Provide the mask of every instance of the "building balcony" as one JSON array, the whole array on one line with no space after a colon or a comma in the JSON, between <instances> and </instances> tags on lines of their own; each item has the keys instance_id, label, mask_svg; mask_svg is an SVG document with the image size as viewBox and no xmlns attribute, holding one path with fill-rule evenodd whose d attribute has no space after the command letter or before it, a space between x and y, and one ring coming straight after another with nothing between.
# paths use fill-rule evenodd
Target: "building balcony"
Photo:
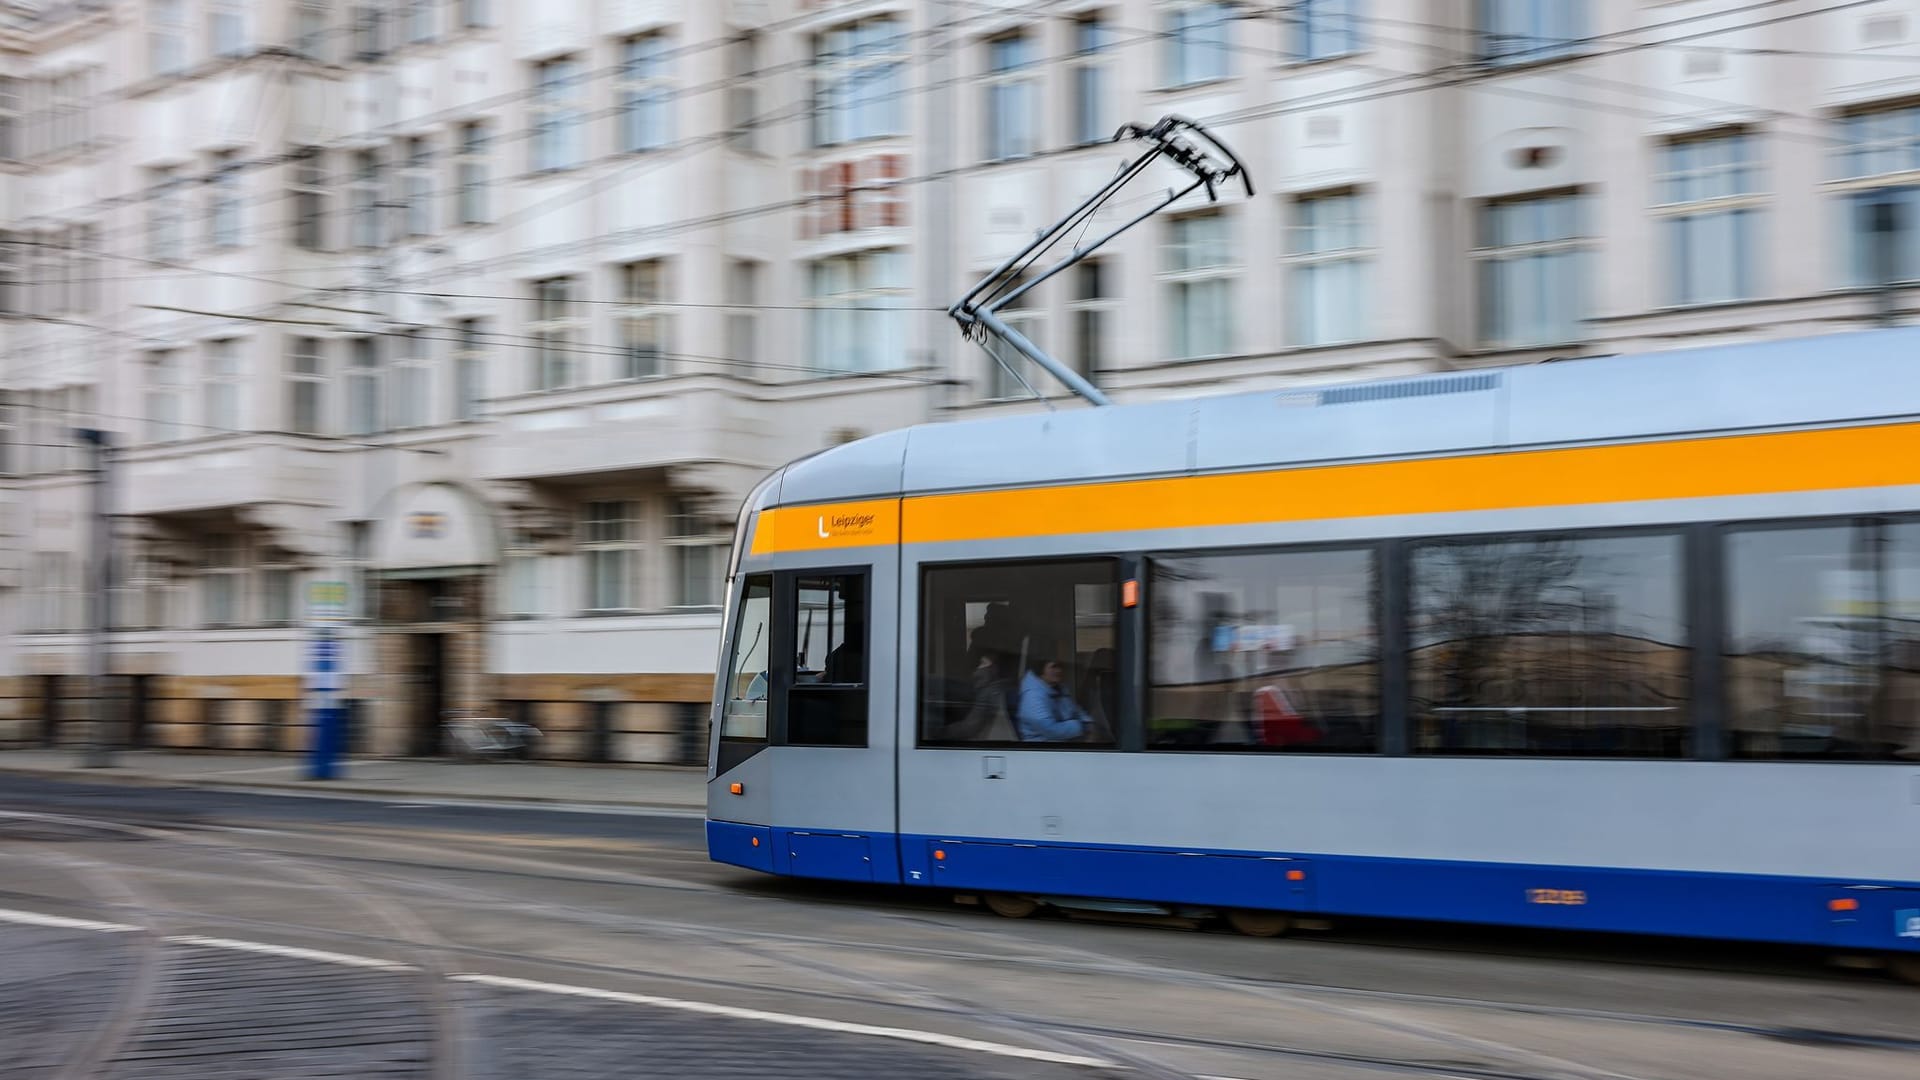
<instances>
[{"instance_id":1,"label":"building balcony","mask_svg":"<svg viewBox=\"0 0 1920 1080\"><path fill-rule=\"evenodd\" d=\"M495 402L492 412L497 427L477 453L477 477L494 482L597 483L674 473L677 485L740 498L769 466L770 443L768 404L743 395L737 384L705 374L520 396Z\"/></svg>"}]
</instances>

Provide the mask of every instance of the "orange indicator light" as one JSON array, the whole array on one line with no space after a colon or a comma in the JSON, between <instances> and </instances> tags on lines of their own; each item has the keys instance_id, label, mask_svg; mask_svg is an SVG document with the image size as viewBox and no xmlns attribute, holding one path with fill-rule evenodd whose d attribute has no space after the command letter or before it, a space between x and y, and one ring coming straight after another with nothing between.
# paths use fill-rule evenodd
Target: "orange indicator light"
<instances>
[{"instance_id":1,"label":"orange indicator light","mask_svg":"<svg viewBox=\"0 0 1920 1080\"><path fill-rule=\"evenodd\" d=\"M1130 608L1137 607L1139 600L1139 581L1130 579L1122 583L1122 594L1121 599L1123 607Z\"/></svg>"},{"instance_id":2,"label":"orange indicator light","mask_svg":"<svg viewBox=\"0 0 1920 1080\"><path fill-rule=\"evenodd\" d=\"M1305 879L1306 875L1305 871L1296 869L1287 871L1287 879L1291 881L1300 881Z\"/></svg>"},{"instance_id":3,"label":"orange indicator light","mask_svg":"<svg viewBox=\"0 0 1920 1080\"><path fill-rule=\"evenodd\" d=\"M730 793L734 795L742 795L745 787L742 783L736 782L730 785Z\"/></svg>"},{"instance_id":4,"label":"orange indicator light","mask_svg":"<svg viewBox=\"0 0 1920 1080\"><path fill-rule=\"evenodd\" d=\"M751 841L751 846L756 847L760 846L760 839L757 837L752 837L750 843Z\"/></svg>"},{"instance_id":5,"label":"orange indicator light","mask_svg":"<svg viewBox=\"0 0 1920 1080\"><path fill-rule=\"evenodd\" d=\"M1828 905L1830 909L1837 912L1844 911L1856 911L1859 907L1859 902L1855 899L1843 898L1830 900Z\"/></svg>"},{"instance_id":6,"label":"orange indicator light","mask_svg":"<svg viewBox=\"0 0 1920 1080\"><path fill-rule=\"evenodd\" d=\"M943 861L946 857L944 850L936 850L934 853L934 857L936 861Z\"/></svg>"}]
</instances>

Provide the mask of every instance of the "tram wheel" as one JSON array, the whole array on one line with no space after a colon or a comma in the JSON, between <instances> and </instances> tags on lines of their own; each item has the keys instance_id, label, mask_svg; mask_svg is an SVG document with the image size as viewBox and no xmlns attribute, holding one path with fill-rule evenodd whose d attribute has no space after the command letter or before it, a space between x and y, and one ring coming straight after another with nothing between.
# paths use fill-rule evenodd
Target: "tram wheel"
<instances>
[{"instance_id":1,"label":"tram wheel","mask_svg":"<svg viewBox=\"0 0 1920 1080\"><path fill-rule=\"evenodd\" d=\"M1280 936L1286 933L1293 925L1291 917L1279 912L1258 910L1236 909L1225 913L1225 920L1232 929L1246 936L1263 938Z\"/></svg>"},{"instance_id":2,"label":"tram wheel","mask_svg":"<svg viewBox=\"0 0 1920 1080\"><path fill-rule=\"evenodd\" d=\"M1889 958L1888 970L1895 978L1920 987L1920 955L1899 955Z\"/></svg>"},{"instance_id":3,"label":"tram wheel","mask_svg":"<svg viewBox=\"0 0 1920 1080\"><path fill-rule=\"evenodd\" d=\"M1026 897L1003 893L988 893L982 897L983 904L994 913L1006 918L1019 919L1030 917L1039 909L1040 904L1036 901Z\"/></svg>"}]
</instances>

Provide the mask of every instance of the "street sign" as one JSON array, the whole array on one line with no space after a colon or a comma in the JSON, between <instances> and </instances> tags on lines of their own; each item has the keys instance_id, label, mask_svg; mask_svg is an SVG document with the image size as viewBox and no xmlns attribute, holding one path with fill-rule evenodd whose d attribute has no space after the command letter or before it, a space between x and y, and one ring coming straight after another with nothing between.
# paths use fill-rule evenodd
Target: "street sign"
<instances>
[{"instance_id":1,"label":"street sign","mask_svg":"<svg viewBox=\"0 0 1920 1080\"><path fill-rule=\"evenodd\" d=\"M304 672L311 720L311 740L309 758L309 779L328 780L334 777L344 741L344 705L342 698L344 683L343 643L338 636L338 629L325 619L316 618L311 630ZM340 602L344 605L344 586Z\"/></svg>"},{"instance_id":2,"label":"street sign","mask_svg":"<svg viewBox=\"0 0 1920 1080\"><path fill-rule=\"evenodd\" d=\"M315 622L336 622L344 620L347 616L348 586L343 582L326 581L310 583L308 590L308 620Z\"/></svg>"}]
</instances>

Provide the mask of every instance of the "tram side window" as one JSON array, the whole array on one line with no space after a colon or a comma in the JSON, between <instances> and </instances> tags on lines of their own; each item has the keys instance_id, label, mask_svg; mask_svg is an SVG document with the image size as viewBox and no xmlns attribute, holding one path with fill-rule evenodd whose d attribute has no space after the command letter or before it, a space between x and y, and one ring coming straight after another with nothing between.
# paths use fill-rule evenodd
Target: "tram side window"
<instances>
[{"instance_id":1,"label":"tram side window","mask_svg":"<svg viewBox=\"0 0 1920 1080\"><path fill-rule=\"evenodd\" d=\"M723 772L766 747L768 738L769 674L768 661L772 622L772 576L761 574L747 578L735 623L725 685L726 697L722 713L718 769Z\"/></svg>"},{"instance_id":2,"label":"tram side window","mask_svg":"<svg viewBox=\"0 0 1920 1080\"><path fill-rule=\"evenodd\" d=\"M1377 749L1380 711L1377 558L1367 549L1250 553L1155 560L1151 572L1147 744L1165 750L1367 753Z\"/></svg>"},{"instance_id":3,"label":"tram side window","mask_svg":"<svg viewBox=\"0 0 1920 1080\"><path fill-rule=\"evenodd\" d=\"M1451 540L1419 545L1412 553L1409 606L1412 745L1417 753L1592 757L1672 758L1686 755L1690 739L1689 686L1690 653L1684 616L1682 539L1673 535L1606 535L1486 540Z\"/></svg>"},{"instance_id":4,"label":"tram side window","mask_svg":"<svg viewBox=\"0 0 1920 1080\"><path fill-rule=\"evenodd\" d=\"M1885 526L1875 524L1746 529L1729 534L1726 551L1728 623L1725 665L1729 754L1738 759L1920 760L1920 524L1907 522Z\"/></svg>"},{"instance_id":5,"label":"tram side window","mask_svg":"<svg viewBox=\"0 0 1920 1080\"><path fill-rule=\"evenodd\" d=\"M866 746L868 734L868 622L867 579L862 575L803 575L796 580L794 638L796 653L794 683L787 695L787 745L833 746Z\"/></svg>"},{"instance_id":6,"label":"tram side window","mask_svg":"<svg viewBox=\"0 0 1920 1080\"><path fill-rule=\"evenodd\" d=\"M922 599L921 744L931 746L1113 746L1118 697L1114 632L1118 595L1117 565L1111 559L946 566L925 570Z\"/></svg>"}]
</instances>

